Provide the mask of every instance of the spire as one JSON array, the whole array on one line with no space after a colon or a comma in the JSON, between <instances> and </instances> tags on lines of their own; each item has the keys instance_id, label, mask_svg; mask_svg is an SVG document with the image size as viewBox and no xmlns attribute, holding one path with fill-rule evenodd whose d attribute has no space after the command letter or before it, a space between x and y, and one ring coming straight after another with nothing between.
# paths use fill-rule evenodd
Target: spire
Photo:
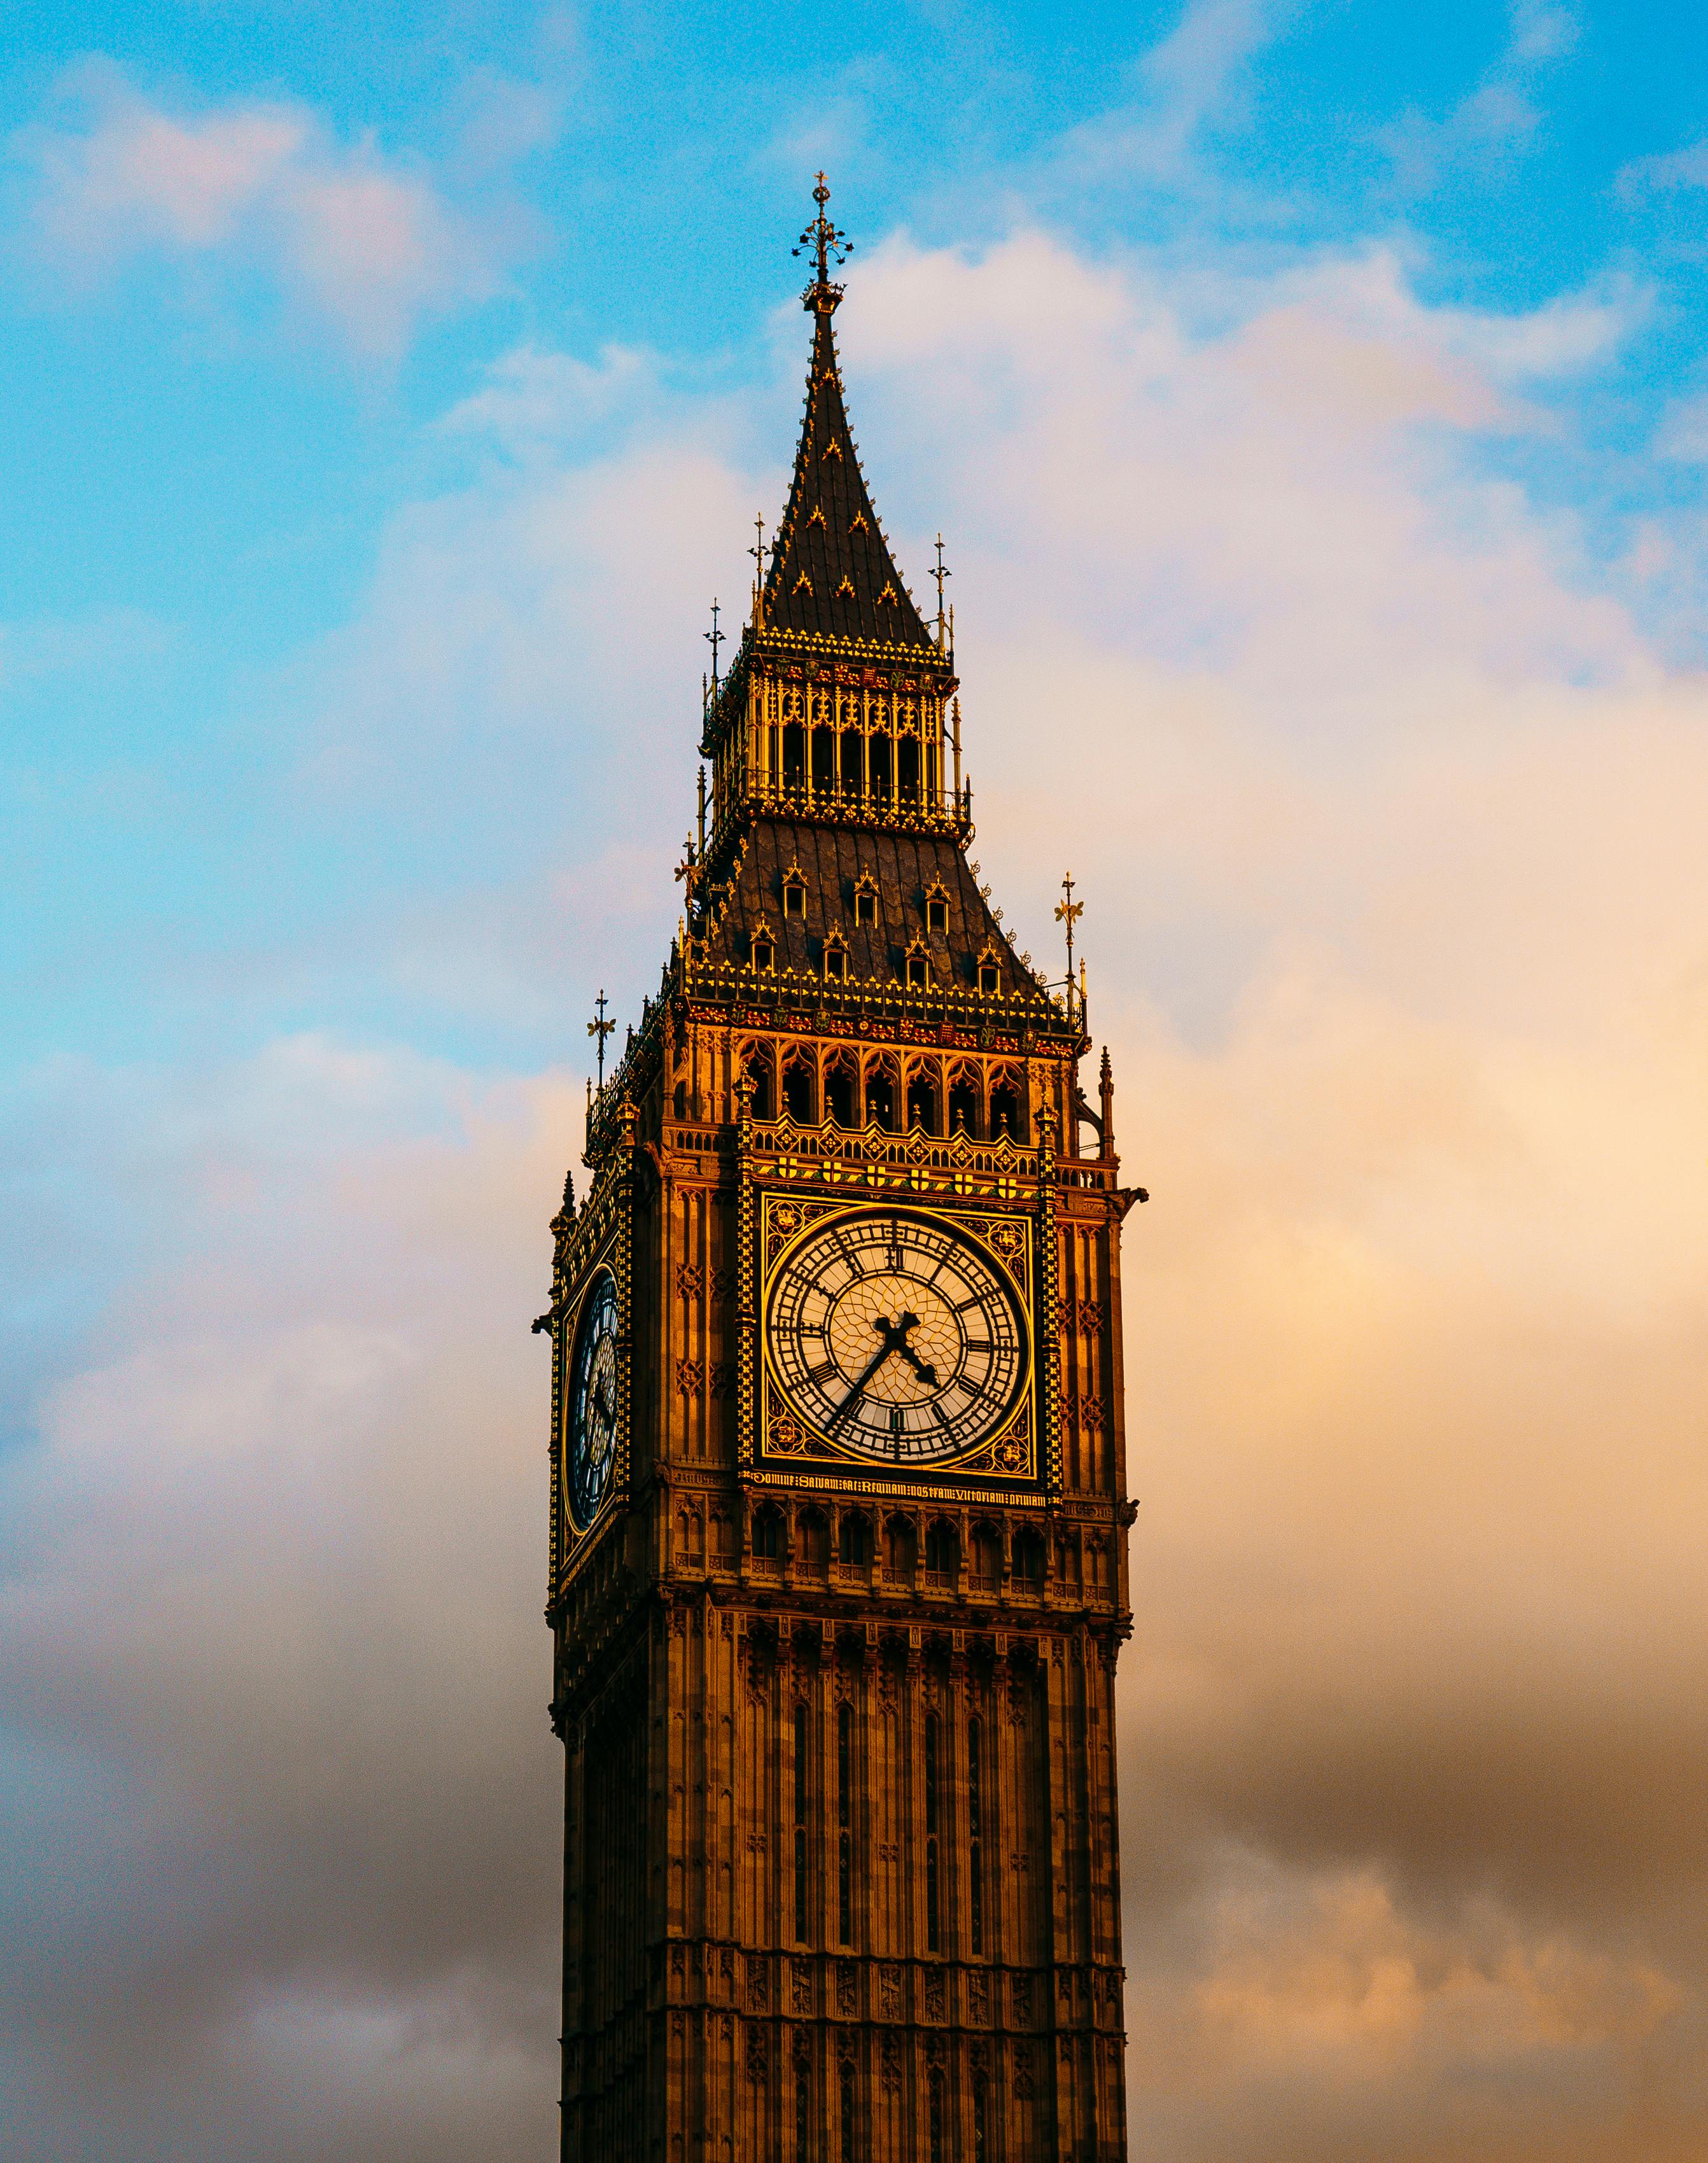
<instances>
[{"instance_id":1,"label":"spire","mask_svg":"<svg viewBox=\"0 0 1708 2163\"><path fill-rule=\"evenodd\" d=\"M762 621L766 628L851 640L878 642L937 650L897 569L870 500L847 422L831 321L844 290L830 280L830 265L844 259L851 244L825 214L830 191L821 171L814 191L818 215L803 233L796 254L810 249L815 274L801 296L815 324L804 417L789 501L765 576Z\"/></svg>"}]
</instances>

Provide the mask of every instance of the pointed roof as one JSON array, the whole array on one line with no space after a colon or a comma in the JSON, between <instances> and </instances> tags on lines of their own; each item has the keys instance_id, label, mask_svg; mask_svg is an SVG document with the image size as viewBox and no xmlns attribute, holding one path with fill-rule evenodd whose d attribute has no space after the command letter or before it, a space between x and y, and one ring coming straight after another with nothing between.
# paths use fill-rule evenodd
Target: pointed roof
<instances>
[{"instance_id":1,"label":"pointed roof","mask_svg":"<svg viewBox=\"0 0 1708 2163\"><path fill-rule=\"evenodd\" d=\"M762 599L766 628L936 650L935 644L901 577L872 505L847 422L831 321L842 289L830 280L826 255L847 244L824 216L828 191L819 175L819 217L802 238L814 245L817 275L801 297L815 323L803 427L788 505L773 547Z\"/></svg>"}]
</instances>

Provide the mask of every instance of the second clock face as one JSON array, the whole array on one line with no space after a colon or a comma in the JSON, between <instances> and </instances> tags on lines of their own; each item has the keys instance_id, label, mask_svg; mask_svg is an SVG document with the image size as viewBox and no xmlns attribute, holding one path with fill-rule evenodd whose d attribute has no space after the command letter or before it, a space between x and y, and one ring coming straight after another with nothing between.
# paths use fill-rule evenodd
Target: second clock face
<instances>
[{"instance_id":1,"label":"second clock face","mask_svg":"<svg viewBox=\"0 0 1708 2163\"><path fill-rule=\"evenodd\" d=\"M567 1497L576 1529L585 1530L600 1511L615 1466L617 1421L617 1293L610 1270L599 1270L584 1296L567 1380L566 1401Z\"/></svg>"},{"instance_id":2,"label":"second clock face","mask_svg":"<svg viewBox=\"0 0 1708 2163\"><path fill-rule=\"evenodd\" d=\"M797 1417L825 1440L847 1451L893 1465L934 1464L961 1456L989 1438L1008 1417L1024 1380L1028 1340L1024 1312L1010 1281L977 1246L940 1220L887 1209L832 1218L813 1229L791 1250L771 1286L765 1328L773 1371Z\"/></svg>"}]
</instances>

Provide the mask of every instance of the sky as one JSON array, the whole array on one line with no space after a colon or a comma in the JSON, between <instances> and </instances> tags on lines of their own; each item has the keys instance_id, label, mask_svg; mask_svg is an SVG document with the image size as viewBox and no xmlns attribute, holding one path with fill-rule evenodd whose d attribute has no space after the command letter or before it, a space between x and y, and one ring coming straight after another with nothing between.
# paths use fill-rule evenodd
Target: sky
<instances>
[{"instance_id":1,"label":"sky","mask_svg":"<svg viewBox=\"0 0 1708 2163\"><path fill-rule=\"evenodd\" d=\"M793 246L821 165L855 245L838 331L866 474L917 594L940 528L952 577L979 860L1021 943L1045 956L1062 870L1078 879L1094 1035L1113 1055L1124 1174L1151 1191L1125 1232L1134 1631L1119 1683L1132 2153L1160 2163L1697 2163L1708 2149L1708 1700L1705 1673L1708 678L1708 18L1679 0L1197 1L1167 7L233 5L17 4L0 71L0 2118L17 2163L537 2158L555 2142L556 1777L544 1627L547 1225L576 1149L596 992L633 1019L675 925L710 601L741 605L752 517L781 507L808 354Z\"/></svg>"}]
</instances>

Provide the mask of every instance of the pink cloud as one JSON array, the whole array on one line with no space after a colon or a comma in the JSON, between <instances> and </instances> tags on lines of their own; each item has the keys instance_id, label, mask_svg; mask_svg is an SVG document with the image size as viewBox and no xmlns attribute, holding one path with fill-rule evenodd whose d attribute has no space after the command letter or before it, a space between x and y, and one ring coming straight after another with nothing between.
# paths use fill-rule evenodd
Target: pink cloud
<instances>
[{"instance_id":1,"label":"pink cloud","mask_svg":"<svg viewBox=\"0 0 1708 2163\"><path fill-rule=\"evenodd\" d=\"M446 202L427 175L384 157L371 139L343 144L304 107L240 101L201 114L172 113L139 93L118 69L101 62L81 71L72 86L81 109L77 124L26 130L20 144L38 176L34 214L39 248L55 266L86 283L102 280L139 256L261 270L306 314L332 327L354 354L372 358L397 354L422 317L479 300L492 291L500 269L495 244Z\"/></svg>"}]
</instances>

